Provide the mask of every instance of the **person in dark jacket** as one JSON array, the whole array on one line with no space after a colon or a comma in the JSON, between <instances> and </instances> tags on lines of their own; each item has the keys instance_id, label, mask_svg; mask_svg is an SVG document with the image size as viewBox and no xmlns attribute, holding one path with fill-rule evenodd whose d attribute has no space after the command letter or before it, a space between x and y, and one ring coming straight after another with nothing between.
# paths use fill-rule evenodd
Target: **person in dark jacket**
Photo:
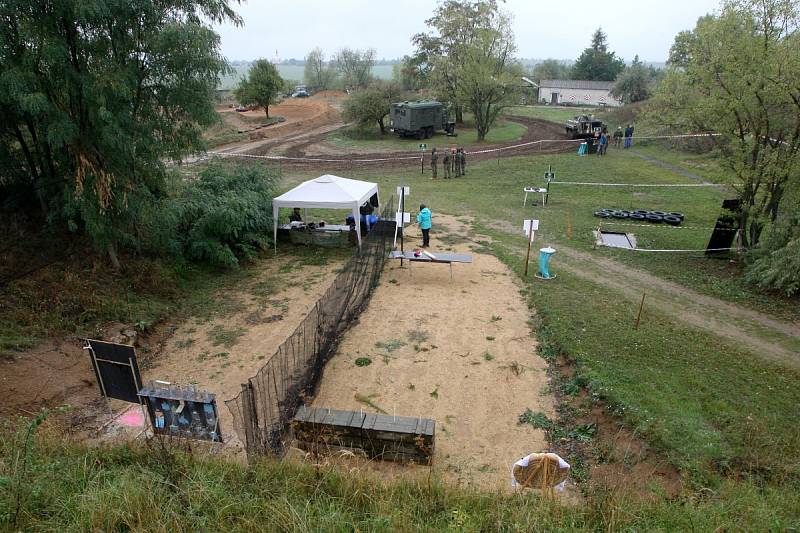
<instances>
[{"instance_id":1,"label":"person in dark jacket","mask_svg":"<svg viewBox=\"0 0 800 533\"><path fill-rule=\"evenodd\" d=\"M431 150L431 157L430 164L432 172L432 178L433 180L437 179L438 156L438 154L435 147Z\"/></svg>"},{"instance_id":2,"label":"person in dark jacket","mask_svg":"<svg viewBox=\"0 0 800 533\"><path fill-rule=\"evenodd\" d=\"M623 135L623 131L621 126L618 126L618 127L613 134L614 144L615 148L619 148L622 141Z\"/></svg>"},{"instance_id":3,"label":"person in dark jacket","mask_svg":"<svg viewBox=\"0 0 800 533\"><path fill-rule=\"evenodd\" d=\"M294 208L289 218L290 222L303 222L302 217L300 212L300 208Z\"/></svg>"}]
</instances>

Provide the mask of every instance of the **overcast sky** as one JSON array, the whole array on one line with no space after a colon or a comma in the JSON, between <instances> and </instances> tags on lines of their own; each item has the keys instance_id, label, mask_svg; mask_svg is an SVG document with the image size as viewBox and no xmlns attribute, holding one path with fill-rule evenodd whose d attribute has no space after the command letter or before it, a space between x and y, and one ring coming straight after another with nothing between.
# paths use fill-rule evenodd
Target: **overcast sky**
<instances>
[{"instance_id":1,"label":"overcast sky","mask_svg":"<svg viewBox=\"0 0 800 533\"><path fill-rule=\"evenodd\" d=\"M411 36L426 29L424 22L431 14L437 3L433 0L251 0L236 8L244 20L244 27L237 28L227 25L217 26L222 39L222 52L230 60L250 60L258 58L301 59L315 46L320 46L329 56L341 47L377 49L377 58L393 59L412 53ZM542 58L574 59L589 45L592 32L600 25L607 34L611 49L626 60L631 60L636 53L645 61L665 61L675 35L681 30L692 29L700 16L716 10L720 0L615 0L595 1L535 0L506 0L504 9L512 14L519 58Z\"/></svg>"}]
</instances>

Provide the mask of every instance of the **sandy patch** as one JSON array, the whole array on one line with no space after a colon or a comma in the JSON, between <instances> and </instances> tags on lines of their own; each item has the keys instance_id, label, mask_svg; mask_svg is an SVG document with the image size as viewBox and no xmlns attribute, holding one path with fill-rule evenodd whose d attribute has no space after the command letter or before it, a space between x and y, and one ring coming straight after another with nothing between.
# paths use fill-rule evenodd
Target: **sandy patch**
<instances>
[{"instance_id":1,"label":"sandy patch","mask_svg":"<svg viewBox=\"0 0 800 533\"><path fill-rule=\"evenodd\" d=\"M246 383L274 354L281 343L290 335L329 286L343 262L339 260L328 260L324 266L295 264L298 258L289 256L270 261L257 278L240 287L227 291L228 306L233 309L230 314L217 316L209 320L205 318L191 318L180 324L165 344L161 354L142 374L143 380L157 379L185 385L194 384L200 389L216 394L222 435L231 453L238 453L242 446L234 430L232 414L223 403L240 392L242 383Z\"/></svg>"},{"instance_id":2,"label":"sandy patch","mask_svg":"<svg viewBox=\"0 0 800 533\"><path fill-rule=\"evenodd\" d=\"M536 353L536 344L528 324L530 315L512 273L495 257L473 251L474 246L458 236L467 234L467 227L453 217L435 215L430 250L473 253L473 264L455 265L452 283L447 266L415 264L411 273L396 262L388 262L371 302L356 326L345 334L338 351L326 367L314 405L339 409L377 411L364 403L364 399L391 415L434 418L437 422L434 468L448 482L498 490L510 490L509 471L514 461L531 452L548 450L543 431L517 424L518 416L528 408L554 416L554 400L549 393L541 394L547 386L546 363ZM411 228L406 243L409 249L419 244L418 229ZM373 361L368 366L356 367L355 359L366 356Z\"/></svg>"}]
</instances>

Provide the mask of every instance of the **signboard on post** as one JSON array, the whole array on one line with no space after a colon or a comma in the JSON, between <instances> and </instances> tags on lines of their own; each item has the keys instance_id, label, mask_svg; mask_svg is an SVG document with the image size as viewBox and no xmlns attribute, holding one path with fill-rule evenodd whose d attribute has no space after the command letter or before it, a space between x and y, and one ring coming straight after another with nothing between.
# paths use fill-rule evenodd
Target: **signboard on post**
<instances>
[{"instance_id":1,"label":"signboard on post","mask_svg":"<svg viewBox=\"0 0 800 533\"><path fill-rule=\"evenodd\" d=\"M535 237L535 233L539 228L539 220L533 219L525 219L523 222L523 230L528 239L528 244L525 262L524 275L527 276L528 272L529 261L530 251Z\"/></svg>"},{"instance_id":2,"label":"signboard on post","mask_svg":"<svg viewBox=\"0 0 800 533\"><path fill-rule=\"evenodd\" d=\"M152 382L139 391L139 395L146 406L148 414L154 433L178 437L191 438L216 442L222 442L221 433L215 395L204 391L199 391L193 386L183 387L165 383Z\"/></svg>"},{"instance_id":3,"label":"signboard on post","mask_svg":"<svg viewBox=\"0 0 800 533\"><path fill-rule=\"evenodd\" d=\"M398 231L400 231L400 245L401 251L404 251L404 231L402 231L403 225L410 222L410 214L405 212L405 200L406 196L410 195L411 190L409 186L398 186L396 190L399 198L399 209L396 216L396 223L394 239L394 246L396 246ZM401 267L403 266L403 262L401 258ZM401 212L403 216L401 217Z\"/></svg>"},{"instance_id":4,"label":"signboard on post","mask_svg":"<svg viewBox=\"0 0 800 533\"><path fill-rule=\"evenodd\" d=\"M543 201L543 205L545 205L549 199L549 194L550 184L555 178L555 173L552 169L552 165L548 165L548 171L545 172L544 178L547 184L546 187L547 190Z\"/></svg>"},{"instance_id":5,"label":"signboard on post","mask_svg":"<svg viewBox=\"0 0 800 533\"><path fill-rule=\"evenodd\" d=\"M533 219L527 219L523 221L523 230L526 236L533 240L531 233L532 232L538 231L539 224L539 220Z\"/></svg>"},{"instance_id":6,"label":"signboard on post","mask_svg":"<svg viewBox=\"0 0 800 533\"><path fill-rule=\"evenodd\" d=\"M91 361L102 395L107 398L112 398L132 403L139 403L138 391L141 385L141 378L136 359L135 349L131 346L89 339L87 339L85 348L89 351Z\"/></svg>"}]
</instances>

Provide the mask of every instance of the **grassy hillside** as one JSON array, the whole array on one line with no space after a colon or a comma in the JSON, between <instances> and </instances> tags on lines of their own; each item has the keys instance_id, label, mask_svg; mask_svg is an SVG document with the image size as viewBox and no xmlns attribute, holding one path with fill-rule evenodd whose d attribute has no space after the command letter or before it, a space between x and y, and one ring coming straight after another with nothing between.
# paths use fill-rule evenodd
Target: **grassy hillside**
<instances>
[{"instance_id":1,"label":"grassy hillside","mask_svg":"<svg viewBox=\"0 0 800 533\"><path fill-rule=\"evenodd\" d=\"M459 531L641 531L784 530L798 517L798 502L772 489L760 490L747 482L726 482L703 497L671 501L629 500L610 494L590 494L585 506L567 508L529 493L505 496L442 486L436 479L415 482L381 483L353 472L341 473L326 467L300 466L286 462L265 460L249 468L224 460L198 457L154 443L150 446L78 447L49 436L33 440L22 463L24 428L17 434L4 432L0 441L0 483L0 528L17 531L300 531Z\"/></svg>"}]
</instances>

